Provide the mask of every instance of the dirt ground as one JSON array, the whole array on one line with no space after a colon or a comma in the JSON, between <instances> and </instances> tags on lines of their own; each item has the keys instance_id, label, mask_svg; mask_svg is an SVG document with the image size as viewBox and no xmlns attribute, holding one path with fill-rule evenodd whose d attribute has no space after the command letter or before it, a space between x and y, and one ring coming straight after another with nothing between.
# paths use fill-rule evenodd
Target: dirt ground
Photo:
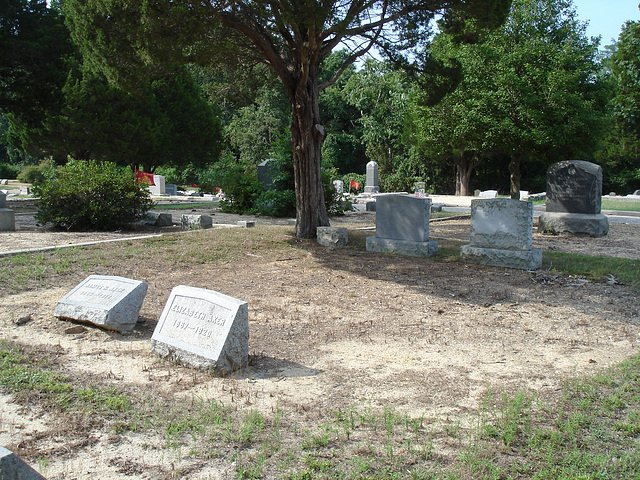
<instances>
[{"instance_id":1,"label":"dirt ground","mask_svg":"<svg viewBox=\"0 0 640 480\"><path fill-rule=\"evenodd\" d=\"M283 407L301 426L317 423L332 410L354 404L382 408L390 406L432 422L468 422L488 389L497 391L534 390L543 396L557 393L568 376L596 372L639 352L640 343L640 300L637 294L614 280L598 284L545 271L532 272L468 265L457 261L412 258L322 247L312 242L301 242L275 257L248 250L243 259L219 265L191 264L187 270L176 263L170 268L136 262L89 273L126 276L150 283L141 314L141 321L132 333L120 335L89 327L79 334L64 333L70 325L51 316L56 302L83 278L65 278L56 287L0 297L0 337L36 347L56 349L59 362L75 376L94 376L104 382L148 392L151 400L158 391L172 392L177 399L212 398L268 413ZM105 431L92 431L88 439L65 435L53 416L35 407L17 405L9 395L1 395L0 442L39 468L38 459L46 459L45 472L48 479L232 479L232 465L224 456L204 461L182 452L168 451L161 434L128 432L117 436ZM251 366L229 378L216 378L165 362L150 353L150 337L172 287L181 284L212 289L249 302ZM639 226L614 224L608 237L597 239L535 235L534 248L640 259ZM469 219L434 221L430 230L432 238L469 240ZM353 230L373 225L374 214L359 214L336 220ZM29 235L55 233L24 230L0 236L0 252L9 249L6 237L18 237L23 247ZM218 224L235 224L238 219L212 211ZM291 236L288 228L274 228L274 237ZM217 229L199 232L215 241ZM31 314L31 320L18 326L14 320ZM178 465L186 472L179 477L171 477ZM448 446L435 443L441 454L446 455ZM141 235L139 230L121 235Z\"/></svg>"}]
</instances>

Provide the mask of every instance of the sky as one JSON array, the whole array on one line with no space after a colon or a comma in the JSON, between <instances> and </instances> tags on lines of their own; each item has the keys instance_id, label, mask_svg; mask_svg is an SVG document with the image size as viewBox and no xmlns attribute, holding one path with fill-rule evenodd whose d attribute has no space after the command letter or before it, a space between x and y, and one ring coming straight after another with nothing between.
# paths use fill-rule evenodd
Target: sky
<instances>
[{"instance_id":1,"label":"sky","mask_svg":"<svg viewBox=\"0 0 640 480\"><path fill-rule=\"evenodd\" d=\"M601 40L600 47L613 44L612 40L617 41L621 28L625 21L629 20L640 21L640 11L638 7L640 0L573 0L573 4L577 12L579 21L588 21L587 37L601 36Z\"/></svg>"}]
</instances>

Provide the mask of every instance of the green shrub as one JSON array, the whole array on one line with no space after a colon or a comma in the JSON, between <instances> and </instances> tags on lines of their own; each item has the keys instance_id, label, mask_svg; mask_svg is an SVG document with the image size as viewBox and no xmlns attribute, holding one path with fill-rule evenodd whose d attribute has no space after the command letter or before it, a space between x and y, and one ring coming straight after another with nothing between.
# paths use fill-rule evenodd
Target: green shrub
<instances>
[{"instance_id":1,"label":"green shrub","mask_svg":"<svg viewBox=\"0 0 640 480\"><path fill-rule=\"evenodd\" d=\"M358 194L363 192L366 182L366 175L362 174L350 173L338 178L343 181L344 187L344 192L347 193ZM351 180L359 184L359 185L356 189L355 187L351 188Z\"/></svg>"},{"instance_id":2,"label":"green shrub","mask_svg":"<svg viewBox=\"0 0 640 480\"><path fill-rule=\"evenodd\" d=\"M7 164L0 164L0 179L16 179L19 172L19 168L13 165Z\"/></svg>"},{"instance_id":3,"label":"green shrub","mask_svg":"<svg viewBox=\"0 0 640 480\"><path fill-rule=\"evenodd\" d=\"M295 192L292 190L267 190L260 194L256 201L256 208L259 214L277 217L295 217L296 213L296 203Z\"/></svg>"},{"instance_id":4,"label":"green shrub","mask_svg":"<svg viewBox=\"0 0 640 480\"><path fill-rule=\"evenodd\" d=\"M46 172L51 169L54 163L52 159L47 159L42 162L38 165L28 165L18 174L17 178L20 182L35 185L42 182L45 178Z\"/></svg>"},{"instance_id":5,"label":"green shrub","mask_svg":"<svg viewBox=\"0 0 640 480\"><path fill-rule=\"evenodd\" d=\"M219 188L223 190L225 194L225 198L219 203L223 211L234 213L255 213L255 202L261 190L261 186L257 179L257 170L256 165L241 163L230 157L222 159L211 167L200 179L199 185L202 191L208 191L213 192L215 188Z\"/></svg>"},{"instance_id":6,"label":"green shrub","mask_svg":"<svg viewBox=\"0 0 640 480\"><path fill-rule=\"evenodd\" d=\"M134 180L134 173L127 167L121 167L109 162L103 162L70 160L67 165L51 169L45 173L45 181L34 185L34 193L39 199L36 219L43 223L51 222L56 226L72 230L94 229L99 230L112 230L124 227L142 218L153 204L150 198L150 194L145 184L137 184Z\"/></svg>"}]
</instances>

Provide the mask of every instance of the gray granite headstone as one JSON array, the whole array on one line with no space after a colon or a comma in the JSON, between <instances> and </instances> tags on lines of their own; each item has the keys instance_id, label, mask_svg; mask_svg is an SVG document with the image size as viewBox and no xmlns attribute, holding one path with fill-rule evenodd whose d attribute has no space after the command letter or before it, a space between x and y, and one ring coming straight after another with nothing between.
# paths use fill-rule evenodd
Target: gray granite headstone
<instances>
[{"instance_id":1,"label":"gray granite headstone","mask_svg":"<svg viewBox=\"0 0 640 480\"><path fill-rule=\"evenodd\" d=\"M54 316L61 318L87 322L109 329L124 332L132 330L137 322L140 310L148 287L147 283L135 280L117 276L90 275L60 300L54 309Z\"/></svg>"},{"instance_id":2,"label":"gray granite headstone","mask_svg":"<svg viewBox=\"0 0 640 480\"><path fill-rule=\"evenodd\" d=\"M0 192L0 231L15 231L15 214L13 210L6 208L6 196L4 192Z\"/></svg>"},{"instance_id":3,"label":"gray granite headstone","mask_svg":"<svg viewBox=\"0 0 640 480\"><path fill-rule=\"evenodd\" d=\"M276 167L276 161L273 159L267 159L257 165L257 173L258 181L262 184L266 186L273 184L273 177L275 173Z\"/></svg>"},{"instance_id":4,"label":"gray granite headstone","mask_svg":"<svg viewBox=\"0 0 640 480\"><path fill-rule=\"evenodd\" d=\"M27 464L15 454L4 447L0 447L0 479L3 480L47 480L35 470Z\"/></svg>"},{"instance_id":5,"label":"gray granite headstone","mask_svg":"<svg viewBox=\"0 0 640 480\"><path fill-rule=\"evenodd\" d=\"M431 256L437 253L437 242L429 240L429 223L431 207L431 199L413 196L414 195L381 194L376 197L376 234L367 238L366 247L368 251L396 253L412 256Z\"/></svg>"},{"instance_id":6,"label":"gray granite headstone","mask_svg":"<svg viewBox=\"0 0 640 480\"><path fill-rule=\"evenodd\" d=\"M248 314L248 303L212 290L180 285L173 289L153 334L151 341L153 351L176 362L200 369L227 373L245 367L248 362L248 341L249 337Z\"/></svg>"},{"instance_id":7,"label":"gray granite headstone","mask_svg":"<svg viewBox=\"0 0 640 480\"><path fill-rule=\"evenodd\" d=\"M366 166L366 181L364 191L366 193L379 193L380 189L378 183L378 164L374 161L370 161Z\"/></svg>"},{"instance_id":8,"label":"gray granite headstone","mask_svg":"<svg viewBox=\"0 0 640 480\"><path fill-rule=\"evenodd\" d=\"M602 180L602 170L600 166L590 162L577 160L570 160L556 163L550 166L547 171L547 187L546 212L553 212L589 214L601 214Z\"/></svg>"},{"instance_id":9,"label":"gray granite headstone","mask_svg":"<svg viewBox=\"0 0 640 480\"><path fill-rule=\"evenodd\" d=\"M609 221L601 212L602 182L602 171L601 167L590 162L575 160L557 162L550 166L547 171L546 212L539 216L539 230L556 234L564 234L587 235L597 237L606 235L609 230Z\"/></svg>"},{"instance_id":10,"label":"gray granite headstone","mask_svg":"<svg viewBox=\"0 0 640 480\"><path fill-rule=\"evenodd\" d=\"M207 215L187 214L183 214L181 217L181 224L182 228L190 230L204 229L212 227L213 223L212 217Z\"/></svg>"},{"instance_id":11,"label":"gray granite headstone","mask_svg":"<svg viewBox=\"0 0 640 480\"><path fill-rule=\"evenodd\" d=\"M505 198L496 199L475 199L471 201L471 240L469 245L464 245L461 249L461 259L486 265L525 269L535 269L540 267L542 258L541 250L532 250L533 203Z\"/></svg>"},{"instance_id":12,"label":"gray granite headstone","mask_svg":"<svg viewBox=\"0 0 640 480\"><path fill-rule=\"evenodd\" d=\"M348 232L347 228L341 227L336 227L324 226L322 227L317 227L317 242L323 246L332 247L344 246L348 244Z\"/></svg>"},{"instance_id":13,"label":"gray granite headstone","mask_svg":"<svg viewBox=\"0 0 640 480\"><path fill-rule=\"evenodd\" d=\"M177 185L175 184L165 184L165 193L166 195L175 196L177 195Z\"/></svg>"}]
</instances>

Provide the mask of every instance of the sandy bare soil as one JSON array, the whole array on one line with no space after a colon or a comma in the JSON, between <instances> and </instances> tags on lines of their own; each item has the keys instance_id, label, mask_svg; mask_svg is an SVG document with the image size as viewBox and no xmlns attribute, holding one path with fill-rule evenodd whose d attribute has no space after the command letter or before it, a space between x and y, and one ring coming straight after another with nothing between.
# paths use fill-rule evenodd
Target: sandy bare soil
<instances>
[{"instance_id":1,"label":"sandy bare soil","mask_svg":"<svg viewBox=\"0 0 640 480\"><path fill-rule=\"evenodd\" d=\"M291 248L269 256L248 247L242 260L216 264L191 264L185 269L176 259L157 266L143 261L102 268L92 273L120 275L149 282L149 291L142 308L140 323L132 333L121 335L89 327L79 334L64 333L70 325L51 316L56 302L84 277L62 278L56 287L10 294L0 299L0 338L56 352L56 360L73 376L98 378L102 382L148 392L150 400L168 391L177 399L214 398L242 409L255 408L269 416L277 407L288 411L289 420L304 427L320 423L332 410L353 405L392 407L435 423L468 422L488 389L511 392L524 387L552 397L568 376L597 371L638 353L640 344L640 300L635 292L615 282L598 284L545 271L529 272L464 264L457 261L408 258L347 249L330 250L311 242L291 242ZM226 456L205 460L188 452L167 449L163 435L149 430L116 434L105 428L95 428L80 436L68 433L51 414L36 406L16 405L9 394L1 396L0 443L21 455L36 467L41 466L49 479L202 479L233 478L233 466ZM228 378L217 378L170 364L150 354L149 339L172 287L181 284L213 289L249 302L251 367ZM535 248L639 258L638 227L612 224L611 234L604 239L535 236ZM431 227L431 237L468 239L469 220L435 221ZM363 216L349 220L352 231L372 222L373 216ZM273 229L273 238L292 238L289 227L256 227ZM217 229L195 233L216 240ZM15 319L31 314L31 321L16 326ZM446 455L448 446L435 443L441 454ZM187 242L190 233L184 233L177 242Z\"/></svg>"}]
</instances>

